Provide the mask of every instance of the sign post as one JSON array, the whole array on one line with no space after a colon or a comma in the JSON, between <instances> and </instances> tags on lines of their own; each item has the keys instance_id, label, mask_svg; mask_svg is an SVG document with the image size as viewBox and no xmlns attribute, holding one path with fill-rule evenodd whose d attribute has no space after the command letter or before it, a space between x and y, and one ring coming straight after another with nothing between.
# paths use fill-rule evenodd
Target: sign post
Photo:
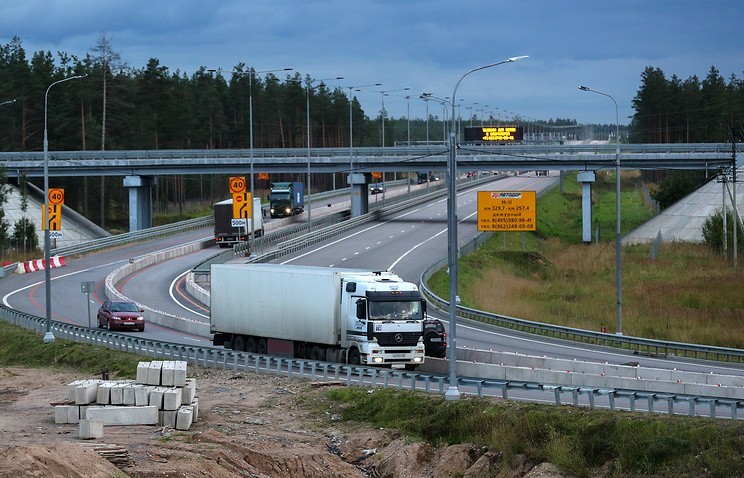
<instances>
[{"instance_id":1,"label":"sign post","mask_svg":"<svg viewBox=\"0 0 744 478\"><path fill-rule=\"evenodd\" d=\"M88 325L90 329L92 326L91 322L90 299L90 293L94 291L95 287L95 281L87 281L81 283L81 292L87 295L86 302L87 302L88 318Z\"/></svg>"}]
</instances>

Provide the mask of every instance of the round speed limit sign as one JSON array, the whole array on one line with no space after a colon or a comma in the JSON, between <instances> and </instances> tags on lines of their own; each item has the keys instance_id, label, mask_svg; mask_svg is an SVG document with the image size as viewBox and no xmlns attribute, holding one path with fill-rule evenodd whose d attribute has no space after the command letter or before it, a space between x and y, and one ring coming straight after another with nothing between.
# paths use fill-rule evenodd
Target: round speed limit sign
<instances>
[{"instance_id":1,"label":"round speed limit sign","mask_svg":"<svg viewBox=\"0 0 744 478\"><path fill-rule=\"evenodd\" d=\"M64 189L60 188L53 188L48 190L48 200L50 205L59 205L64 204Z\"/></svg>"},{"instance_id":2,"label":"round speed limit sign","mask_svg":"<svg viewBox=\"0 0 744 478\"><path fill-rule=\"evenodd\" d=\"M246 189L246 182L245 177L229 177L229 188L231 193L235 194L240 193L244 193Z\"/></svg>"}]
</instances>

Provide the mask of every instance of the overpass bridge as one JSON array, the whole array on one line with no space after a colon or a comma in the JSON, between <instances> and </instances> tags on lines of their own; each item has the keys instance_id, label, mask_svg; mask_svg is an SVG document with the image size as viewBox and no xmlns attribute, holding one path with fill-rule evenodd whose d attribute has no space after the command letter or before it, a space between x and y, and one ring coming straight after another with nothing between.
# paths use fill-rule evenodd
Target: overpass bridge
<instances>
[{"instance_id":1,"label":"overpass bridge","mask_svg":"<svg viewBox=\"0 0 744 478\"><path fill-rule=\"evenodd\" d=\"M0 152L0 164L10 178L24 173L29 177L42 177L46 161L49 177L91 176L124 176L124 187L129 188L130 229L137 230L151 227L151 207L150 190L158 175L181 174L246 174L250 172L275 173L346 173L352 190L352 212L358 215L367 212L367 187L372 172L442 171L447 169L448 148L442 144L365 148L300 148L184 150L57 151L49 152L47 162L43 152ZM667 144L622 144L616 156L616 144L559 144L541 145L519 144L477 146L460 144L457 150L457 166L463 171L596 170L615 168L618 158L622 169L699 169L713 171L731 168L737 157L730 143Z\"/></svg>"}]
</instances>

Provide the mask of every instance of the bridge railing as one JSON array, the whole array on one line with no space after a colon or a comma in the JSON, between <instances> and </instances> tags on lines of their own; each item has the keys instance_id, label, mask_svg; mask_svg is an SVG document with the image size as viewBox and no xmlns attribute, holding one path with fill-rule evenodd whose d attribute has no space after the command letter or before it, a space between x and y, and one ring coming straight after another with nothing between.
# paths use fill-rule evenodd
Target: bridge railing
<instances>
[{"instance_id":1,"label":"bridge railing","mask_svg":"<svg viewBox=\"0 0 744 478\"><path fill-rule=\"evenodd\" d=\"M252 152L248 149L184 149L162 150L118 150L96 151L49 151L50 162L59 161L80 161L113 160L130 161L140 160L209 159L236 159L245 160L253 157L254 161L264 158L308 158L308 148L254 148ZM615 154L616 144L602 143L600 144L556 144L548 145L520 144L488 145L478 146L461 144L457 155L466 155L497 151L508 153L542 154L553 153L576 154ZM732 146L727 143L621 143L620 154L638 153L661 154L690 153L715 153L730 155ZM435 154L447 154L447 148L442 145L415 145L411 146L377 147L354 147L353 152L355 157L375 157L420 156ZM44 152L0 152L0 162L21 161L44 161ZM349 157L349 147L341 148L310 148L309 160L332 157Z\"/></svg>"}]
</instances>

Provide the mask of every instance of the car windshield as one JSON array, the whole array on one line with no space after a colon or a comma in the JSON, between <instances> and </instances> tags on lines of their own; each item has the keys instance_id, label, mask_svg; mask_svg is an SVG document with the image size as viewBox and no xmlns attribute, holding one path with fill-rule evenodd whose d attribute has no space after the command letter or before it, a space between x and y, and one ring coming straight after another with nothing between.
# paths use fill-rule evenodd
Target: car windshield
<instances>
[{"instance_id":1,"label":"car windshield","mask_svg":"<svg viewBox=\"0 0 744 478\"><path fill-rule=\"evenodd\" d=\"M139 312L137 305L131 302L124 302L120 303L116 303L112 304L112 312Z\"/></svg>"},{"instance_id":2,"label":"car windshield","mask_svg":"<svg viewBox=\"0 0 744 478\"><path fill-rule=\"evenodd\" d=\"M397 302L369 302L369 314L372 319L383 320L419 320L422 318L421 305L420 301L401 301Z\"/></svg>"}]
</instances>

